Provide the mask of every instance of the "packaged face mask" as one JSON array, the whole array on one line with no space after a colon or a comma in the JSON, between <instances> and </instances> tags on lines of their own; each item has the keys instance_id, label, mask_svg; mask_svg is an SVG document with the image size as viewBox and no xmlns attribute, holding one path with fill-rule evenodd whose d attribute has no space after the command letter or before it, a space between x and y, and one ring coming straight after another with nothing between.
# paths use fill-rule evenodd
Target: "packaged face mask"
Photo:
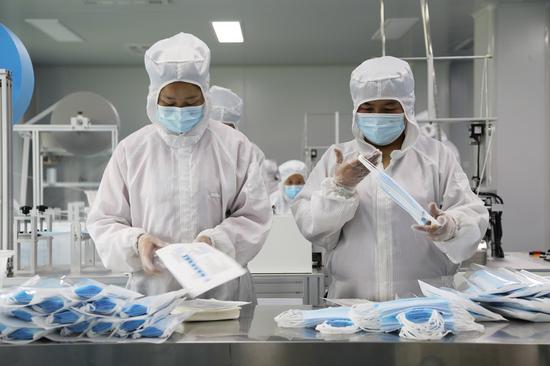
<instances>
[{"instance_id":1,"label":"packaged face mask","mask_svg":"<svg viewBox=\"0 0 550 366\"><path fill-rule=\"evenodd\" d=\"M38 304L32 305L32 309L40 313L45 314L51 314L53 313L69 307L75 305L73 301L61 296L55 296L51 297L47 297L42 299Z\"/></svg>"},{"instance_id":2,"label":"packaged face mask","mask_svg":"<svg viewBox=\"0 0 550 366\"><path fill-rule=\"evenodd\" d=\"M457 303L463 307L474 317L476 321L504 321L507 320L500 315L485 308L471 300L465 295L455 290L443 288L437 288L419 280L418 283L423 294L427 297L439 297Z\"/></svg>"},{"instance_id":3,"label":"packaged face mask","mask_svg":"<svg viewBox=\"0 0 550 366\"><path fill-rule=\"evenodd\" d=\"M57 312L50 315L46 318L46 322L50 324L59 324L64 325L77 323L81 321L85 318L84 314L83 314L71 309L62 310Z\"/></svg>"},{"instance_id":4,"label":"packaged face mask","mask_svg":"<svg viewBox=\"0 0 550 366\"><path fill-rule=\"evenodd\" d=\"M147 319L141 318L137 319L135 318L131 318L121 322L119 327L117 330L117 334L123 337L124 337L142 328L146 323Z\"/></svg>"},{"instance_id":5,"label":"packaged face mask","mask_svg":"<svg viewBox=\"0 0 550 366\"><path fill-rule=\"evenodd\" d=\"M76 284L71 284L67 281L66 283L70 285L74 296L78 299L87 301L91 301L104 296L113 296L122 299L132 299L144 296L139 293L119 286L111 285L106 285L91 279L80 279Z\"/></svg>"},{"instance_id":6,"label":"packaged face mask","mask_svg":"<svg viewBox=\"0 0 550 366\"><path fill-rule=\"evenodd\" d=\"M3 310L2 309L2 313L20 320L27 322L31 322L37 318L45 317L45 315L40 313L33 310L29 307L11 307Z\"/></svg>"},{"instance_id":7,"label":"packaged face mask","mask_svg":"<svg viewBox=\"0 0 550 366\"><path fill-rule=\"evenodd\" d=\"M528 285L516 281L506 276L505 272L490 269L483 266L472 266L477 269L472 272L466 277L466 281L472 284L481 290L483 294L503 294L528 287Z\"/></svg>"},{"instance_id":8,"label":"packaged face mask","mask_svg":"<svg viewBox=\"0 0 550 366\"><path fill-rule=\"evenodd\" d=\"M110 318L98 318L93 322L89 328L86 332L86 336L91 338L105 336L109 336L113 333L120 322L120 319Z\"/></svg>"},{"instance_id":9,"label":"packaged face mask","mask_svg":"<svg viewBox=\"0 0 550 366\"><path fill-rule=\"evenodd\" d=\"M1 341L13 342L17 342L21 341L25 343L35 341L45 336L48 332L47 330L39 328L27 327L22 328L14 329L10 331L6 332L6 334Z\"/></svg>"},{"instance_id":10,"label":"packaged face mask","mask_svg":"<svg viewBox=\"0 0 550 366\"><path fill-rule=\"evenodd\" d=\"M0 305L33 305L44 302L46 299L59 298L66 298L69 294L70 290L68 286L64 286L60 280L51 278L50 279L46 278L44 279L37 275L33 277L17 288L0 296ZM48 303L46 300L46 306Z\"/></svg>"},{"instance_id":11,"label":"packaged face mask","mask_svg":"<svg viewBox=\"0 0 550 366\"><path fill-rule=\"evenodd\" d=\"M122 308L119 314L120 318L128 318L154 314L163 309L175 305L176 301L180 299L185 295L185 291L175 291L153 296L149 296L128 301L126 303Z\"/></svg>"},{"instance_id":12,"label":"packaged face mask","mask_svg":"<svg viewBox=\"0 0 550 366\"><path fill-rule=\"evenodd\" d=\"M324 323L326 321L349 321L350 319L349 315L350 307L330 307L314 310L308 310L290 309L276 316L274 319L279 327L288 328L313 328L320 324Z\"/></svg>"},{"instance_id":13,"label":"packaged face mask","mask_svg":"<svg viewBox=\"0 0 550 366\"><path fill-rule=\"evenodd\" d=\"M84 300L88 300L98 295L104 290L105 286L100 282L89 279L82 279L73 286L73 291L77 298Z\"/></svg>"},{"instance_id":14,"label":"packaged face mask","mask_svg":"<svg viewBox=\"0 0 550 366\"><path fill-rule=\"evenodd\" d=\"M245 274L245 269L232 258L226 254L205 243L190 243L186 244L171 244L155 252L166 267L175 278L191 297L196 297L209 290Z\"/></svg>"},{"instance_id":15,"label":"packaged face mask","mask_svg":"<svg viewBox=\"0 0 550 366\"><path fill-rule=\"evenodd\" d=\"M126 303L127 300L120 299L112 296L103 296L91 301L81 308L83 312L94 315L102 315L109 316L117 314L123 307Z\"/></svg>"},{"instance_id":16,"label":"packaged face mask","mask_svg":"<svg viewBox=\"0 0 550 366\"><path fill-rule=\"evenodd\" d=\"M487 305L487 307L493 311L501 314L508 318L514 319L518 319L533 322L550 322L550 314L517 308L506 306L491 306Z\"/></svg>"},{"instance_id":17,"label":"packaged face mask","mask_svg":"<svg viewBox=\"0 0 550 366\"><path fill-rule=\"evenodd\" d=\"M88 331L91 325L92 325L92 321L91 319L87 319L71 325L65 327L60 329L60 335L68 337L73 336L79 336L83 335L86 331Z\"/></svg>"},{"instance_id":18,"label":"packaged face mask","mask_svg":"<svg viewBox=\"0 0 550 366\"><path fill-rule=\"evenodd\" d=\"M131 336L134 338L167 338L171 336L176 330L181 332L183 328L182 324L183 318L181 315L170 315L162 318L157 319L146 326L142 329L136 332Z\"/></svg>"},{"instance_id":19,"label":"packaged face mask","mask_svg":"<svg viewBox=\"0 0 550 366\"><path fill-rule=\"evenodd\" d=\"M430 224L440 226L439 222L434 218L404 189L388 175L383 171L379 169L375 166L362 155L358 155L358 160L367 168L378 183L380 187L391 199L411 216L418 225L426 225Z\"/></svg>"},{"instance_id":20,"label":"packaged face mask","mask_svg":"<svg viewBox=\"0 0 550 366\"><path fill-rule=\"evenodd\" d=\"M19 343L17 342L27 343L38 339L47 334L51 328L49 329L42 328L35 325L15 318L7 317L3 315L0 315L0 342L12 342Z\"/></svg>"}]
</instances>

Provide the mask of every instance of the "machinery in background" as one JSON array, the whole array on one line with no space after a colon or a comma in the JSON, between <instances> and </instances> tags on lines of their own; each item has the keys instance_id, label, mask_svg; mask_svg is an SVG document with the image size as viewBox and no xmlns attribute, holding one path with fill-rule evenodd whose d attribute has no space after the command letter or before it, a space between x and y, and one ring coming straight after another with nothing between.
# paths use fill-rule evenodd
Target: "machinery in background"
<instances>
[{"instance_id":1,"label":"machinery in background","mask_svg":"<svg viewBox=\"0 0 550 366\"><path fill-rule=\"evenodd\" d=\"M90 206L97 189L102 172L118 142L119 115L114 106L102 96L89 92L77 92L68 95L31 119L26 123L17 125L13 128L23 139L20 191L20 214L15 215L15 255L14 274L29 275L40 273L104 273L105 269L98 260L94 245L85 227L87 212L84 196L88 199ZM70 250L69 265L55 263L54 249L62 246ZM29 172L32 167L32 205L27 204L27 184ZM36 123L51 114L50 124L41 124ZM78 174L76 179L66 179L71 174ZM41 261L41 252L46 259ZM67 210L59 208L66 206ZM58 208L47 208L53 206Z\"/></svg>"},{"instance_id":2,"label":"machinery in background","mask_svg":"<svg viewBox=\"0 0 550 366\"><path fill-rule=\"evenodd\" d=\"M503 202L502 198L495 193L491 192L480 192L479 197L484 201L489 213L489 225L484 239L490 247L491 251L491 256L495 258L504 258L504 252L502 246L502 237L503 233L502 226Z\"/></svg>"},{"instance_id":3,"label":"machinery in background","mask_svg":"<svg viewBox=\"0 0 550 366\"><path fill-rule=\"evenodd\" d=\"M15 256L13 268L13 274L18 275L49 274L54 273L69 272L74 275L85 273L98 274L106 272L105 268L101 265L98 266L97 254L93 243L85 228L86 208L84 202L69 203L68 212L64 212L58 209L53 209L42 205L34 208L27 206L21 207L21 213L14 216L15 236ZM55 266L53 259L54 239L56 243L64 238L69 238L70 258L70 266L63 265ZM45 254L45 260L39 261L40 253Z\"/></svg>"}]
</instances>

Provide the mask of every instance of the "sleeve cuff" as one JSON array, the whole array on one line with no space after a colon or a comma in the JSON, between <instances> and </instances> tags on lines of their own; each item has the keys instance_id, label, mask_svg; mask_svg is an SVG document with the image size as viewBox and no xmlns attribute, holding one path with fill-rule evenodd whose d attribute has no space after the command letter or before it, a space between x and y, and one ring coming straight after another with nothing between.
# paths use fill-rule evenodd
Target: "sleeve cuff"
<instances>
[{"instance_id":1,"label":"sleeve cuff","mask_svg":"<svg viewBox=\"0 0 550 366\"><path fill-rule=\"evenodd\" d=\"M322 181L321 185L321 189L323 196L337 198L342 199L353 199L356 195L356 189L351 190L347 188L337 185L333 177L327 177Z\"/></svg>"},{"instance_id":2,"label":"sleeve cuff","mask_svg":"<svg viewBox=\"0 0 550 366\"><path fill-rule=\"evenodd\" d=\"M214 228L212 229L208 229L204 230L197 235L197 237L206 236L210 238L213 247L223 252L233 258L236 258L236 254L235 247L226 233L219 229Z\"/></svg>"},{"instance_id":3,"label":"sleeve cuff","mask_svg":"<svg viewBox=\"0 0 550 366\"><path fill-rule=\"evenodd\" d=\"M145 230L144 230L140 228L129 228L128 230L130 231L129 236L130 236L129 241L131 243L132 253L138 256L139 254L138 247L138 243L139 239L142 235L146 234Z\"/></svg>"}]
</instances>

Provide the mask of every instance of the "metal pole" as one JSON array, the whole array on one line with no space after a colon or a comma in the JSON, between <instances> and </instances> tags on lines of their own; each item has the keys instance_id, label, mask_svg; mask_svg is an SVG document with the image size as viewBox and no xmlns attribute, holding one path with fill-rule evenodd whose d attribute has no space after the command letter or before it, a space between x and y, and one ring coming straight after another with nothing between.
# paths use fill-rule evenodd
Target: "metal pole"
<instances>
[{"instance_id":1,"label":"metal pole","mask_svg":"<svg viewBox=\"0 0 550 366\"><path fill-rule=\"evenodd\" d=\"M335 144L339 144L340 140L340 136L339 132L340 128L340 122L339 113L337 110L335 113Z\"/></svg>"},{"instance_id":2,"label":"metal pole","mask_svg":"<svg viewBox=\"0 0 550 366\"><path fill-rule=\"evenodd\" d=\"M27 205L27 190L28 182L29 158L31 146L31 133L25 132L23 136L23 146L22 165L21 170L20 193L20 198L19 203L22 207Z\"/></svg>"},{"instance_id":3,"label":"metal pole","mask_svg":"<svg viewBox=\"0 0 550 366\"><path fill-rule=\"evenodd\" d=\"M32 150L33 182L33 206L36 207L41 204L40 201L40 194L41 186L40 182L42 178L40 175L39 163L40 155L39 140L38 136L40 131L33 131L32 135Z\"/></svg>"},{"instance_id":4,"label":"metal pole","mask_svg":"<svg viewBox=\"0 0 550 366\"><path fill-rule=\"evenodd\" d=\"M423 28L425 46L427 62L427 89L428 115L430 119L436 118L435 91L436 93L435 77L435 73L431 35L428 4L426 0L420 0Z\"/></svg>"},{"instance_id":5,"label":"metal pole","mask_svg":"<svg viewBox=\"0 0 550 366\"><path fill-rule=\"evenodd\" d=\"M486 55L482 55L462 56L434 56L433 59L435 61L469 61L474 60L491 59L494 57L490 54ZM425 61L429 58L425 57L400 57L400 59L408 61Z\"/></svg>"},{"instance_id":6,"label":"metal pole","mask_svg":"<svg viewBox=\"0 0 550 366\"><path fill-rule=\"evenodd\" d=\"M384 0L380 0L380 30L382 49L382 56L386 56L386 44L385 25L385 17L384 4Z\"/></svg>"},{"instance_id":7,"label":"metal pole","mask_svg":"<svg viewBox=\"0 0 550 366\"><path fill-rule=\"evenodd\" d=\"M12 84L10 72L4 69L0 69L0 168L0 180L1 184L0 191L0 220L1 224L0 229L0 248L3 250L9 250L13 249L13 190L12 133Z\"/></svg>"}]
</instances>

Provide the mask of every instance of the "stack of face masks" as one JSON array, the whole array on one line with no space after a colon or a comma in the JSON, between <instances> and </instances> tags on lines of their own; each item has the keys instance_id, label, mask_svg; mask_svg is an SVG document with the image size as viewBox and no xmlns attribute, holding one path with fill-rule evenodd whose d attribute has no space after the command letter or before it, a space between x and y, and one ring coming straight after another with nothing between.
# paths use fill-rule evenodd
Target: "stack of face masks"
<instances>
[{"instance_id":1,"label":"stack of face masks","mask_svg":"<svg viewBox=\"0 0 550 366\"><path fill-rule=\"evenodd\" d=\"M536 322L550 322L550 280L524 270L520 271L502 268L495 269L473 264L472 269L466 276L466 288L462 291L462 295L479 304L490 311L500 314L507 318L518 319Z\"/></svg>"},{"instance_id":2,"label":"stack of face masks","mask_svg":"<svg viewBox=\"0 0 550 366\"><path fill-rule=\"evenodd\" d=\"M319 325L326 322L335 322L340 321L347 322L351 321L349 315L350 307L329 307L315 310L306 310L292 309L284 312L275 317L275 321L279 327L286 328L314 328Z\"/></svg>"},{"instance_id":3,"label":"stack of face masks","mask_svg":"<svg viewBox=\"0 0 550 366\"><path fill-rule=\"evenodd\" d=\"M175 315L169 314L181 301L185 294L184 290L146 297L138 293L117 286L107 285L88 279L73 283L57 279L45 279L35 276L21 286L3 293L0 297L0 342L31 342L43 337L58 341L91 341L152 339L165 340L176 330L181 322L193 314L193 311Z\"/></svg>"},{"instance_id":4,"label":"stack of face masks","mask_svg":"<svg viewBox=\"0 0 550 366\"><path fill-rule=\"evenodd\" d=\"M484 327L476 323L474 317L458 302L450 301L442 298L428 297L417 297L384 302L367 302L347 307L333 307L315 310L288 310L275 317L277 325L284 328L314 328L322 334L331 335L353 334L360 331L389 333L399 331L401 337L419 339L439 339L450 333L456 333L470 331L483 331Z\"/></svg>"},{"instance_id":5,"label":"stack of face masks","mask_svg":"<svg viewBox=\"0 0 550 366\"><path fill-rule=\"evenodd\" d=\"M404 319L418 324L425 323L429 324L435 310L441 316L444 322L444 332L441 333L443 336L448 333L456 333L470 331L483 331L483 326L479 324L475 323L475 319L460 305L456 303L442 298L420 297L416 298L409 298L377 303L370 303L354 305L350 312L350 317L355 324L362 329L368 332L384 332L386 333L401 330ZM424 328L427 336L432 335L428 326L418 328L416 333L421 336L419 332Z\"/></svg>"}]
</instances>

